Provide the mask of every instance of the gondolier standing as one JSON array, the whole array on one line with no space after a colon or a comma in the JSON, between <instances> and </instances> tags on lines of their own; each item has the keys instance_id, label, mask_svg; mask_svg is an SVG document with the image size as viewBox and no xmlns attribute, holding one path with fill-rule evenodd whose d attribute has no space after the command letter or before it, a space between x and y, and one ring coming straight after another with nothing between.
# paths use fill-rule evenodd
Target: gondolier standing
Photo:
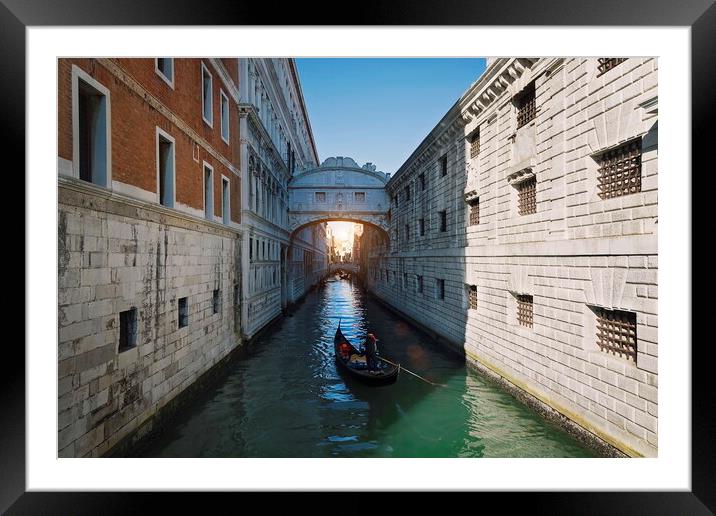
<instances>
[{"instance_id":1,"label":"gondolier standing","mask_svg":"<svg viewBox=\"0 0 716 516\"><path fill-rule=\"evenodd\" d=\"M368 338L366 341L364 348L364 352L366 356L366 360L367 368L370 370L376 369L378 364L377 338L371 333L368 333Z\"/></svg>"}]
</instances>

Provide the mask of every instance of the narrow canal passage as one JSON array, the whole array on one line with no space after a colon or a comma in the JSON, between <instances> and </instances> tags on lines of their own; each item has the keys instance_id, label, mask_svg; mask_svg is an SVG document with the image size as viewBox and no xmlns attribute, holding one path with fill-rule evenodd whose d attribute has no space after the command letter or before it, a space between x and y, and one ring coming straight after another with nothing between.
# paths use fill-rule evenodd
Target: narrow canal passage
<instances>
[{"instance_id":1,"label":"narrow canal passage","mask_svg":"<svg viewBox=\"0 0 716 516\"><path fill-rule=\"evenodd\" d=\"M225 378L174 417L162 434L136 451L145 457L587 457L595 454L556 427L549 424L507 394L466 368L463 360L433 343L430 339L369 298L357 284L335 278L309 294L293 315L285 318L252 345L243 358L232 363ZM340 317L342 330L353 343L360 343L369 331L377 334L381 354L446 387L433 387L403 372L395 385L375 388L357 384L337 371L333 353L333 337Z\"/></svg>"}]
</instances>

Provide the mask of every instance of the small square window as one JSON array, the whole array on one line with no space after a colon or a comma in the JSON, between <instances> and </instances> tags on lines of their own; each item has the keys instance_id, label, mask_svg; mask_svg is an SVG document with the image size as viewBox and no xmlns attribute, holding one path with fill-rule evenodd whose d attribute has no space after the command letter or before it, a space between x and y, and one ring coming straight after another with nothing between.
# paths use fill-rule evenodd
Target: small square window
<instances>
[{"instance_id":1,"label":"small square window","mask_svg":"<svg viewBox=\"0 0 716 516\"><path fill-rule=\"evenodd\" d=\"M469 285L468 287L469 303L469 308L473 310L477 310L477 289L475 285Z\"/></svg>"},{"instance_id":2,"label":"small square window","mask_svg":"<svg viewBox=\"0 0 716 516\"><path fill-rule=\"evenodd\" d=\"M529 295L517 295L517 312L518 323L523 326L531 328L533 327L533 296Z\"/></svg>"},{"instance_id":3,"label":"small square window","mask_svg":"<svg viewBox=\"0 0 716 516\"><path fill-rule=\"evenodd\" d=\"M174 79L173 72L173 58L156 58L155 69L158 74L169 86L173 88L173 83Z\"/></svg>"},{"instance_id":4,"label":"small square window","mask_svg":"<svg viewBox=\"0 0 716 516\"><path fill-rule=\"evenodd\" d=\"M535 119L536 115L536 110L535 83L533 81L520 92L516 97L517 113L517 127L518 129Z\"/></svg>"},{"instance_id":5,"label":"small square window","mask_svg":"<svg viewBox=\"0 0 716 516\"><path fill-rule=\"evenodd\" d=\"M616 355L629 361L636 363L637 357L637 330L636 313L617 310L609 310L601 308L594 309L597 318L596 327L597 344L600 350L609 354Z\"/></svg>"},{"instance_id":6,"label":"small square window","mask_svg":"<svg viewBox=\"0 0 716 516\"><path fill-rule=\"evenodd\" d=\"M445 281L442 279L437 279L436 281L437 291L437 295L438 299L443 300L444 300L445 296Z\"/></svg>"},{"instance_id":7,"label":"small square window","mask_svg":"<svg viewBox=\"0 0 716 516\"><path fill-rule=\"evenodd\" d=\"M220 99L221 103L220 105L221 127L221 136L224 141L228 144L229 143L230 119L230 113L228 97L226 95L223 91L220 91Z\"/></svg>"},{"instance_id":8,"label":"small square window","mask_svg":"<svg viewBox=\"0 0 716 516\"><path fill-rule=\"evenodd\" d=\"M598 176L599 198L606 199L641 192L641 153L642 145L641 138L637 138L599 155L596 159L599 165Z\"/></svg>"},{"instance_id":9,"label":"small square window","mask_svg":"<svg viewBox=\"0 0 716 516\"><path fill-rule=\"evenodd\" d=\"M137 311L135 307L126 311L120 312L120 336L118 352L122 352L135 347L137 343Z\"/></svg>"},{"instance_id":10,"label":"small square window","mask_svg":"<svg viewBox=\"0 0 716 516\"><path fill-rule=\"evenodd\" d=\"M607 72L626 60L626 58L598 58L598 72L597 77Z\"/></svg>"},{"instance_id":11,"label":"small square window","mask_svg":"<svg viewBox=\"0 0 716 516\"><path fill-rule=\"evenodd\" d=\"M517 184L518 196L518 209L519 215L533 214L537 212L536 207L536 178L534 176Z\"/></svg>"},{"instance_id":12,"label":"small square window","mask_svg":"<svg viewBox=\"0 0 716 516\"><path fill-rule=\"evenodd\" d=\"M469 221L469 225L475 225L479 224L479 199L475 199L469 202L470 210Z\"/></svg>"},{"instance_id":13,"label":"small square window","mask_svg":"<svg viewBox=\"0 0 716 516\"><path fill-rule=\"evenodd\" d=\"M479 130L471 137L470 143L470 154L471 160L475 158L479 155L480 149L480 135Z\"/></svg>"},{"instance_id":14,"label":"small square window","mask_svg":"<svg viewBox=\"0 0 716 516\"><path fill-rule=\"evenodd\" d=\"M326 193L324 192L315 192L315 202L318 203L325 203L326 201Z\"/></svg>"},{"instance_id":15,"label":"small square window","mask_svg":"<svg viewBox=\"0 0 716 516\"><path fill-rule=\"evenodd\" d=\"M219 313L221 307L220 306L220 292L217 288L213 291L212 302L212 309L214 314Z\"/></svg>"},{"instance_id":16,"label":"small square window","mask_svg":"<svg viewBox=\"0 0 716 516\"><path fill-rule=\"evenodd\" d=\"M439 212L439 216L440 232L445 232L447 229L447 222L446 213L448 213L444 210Z\"/></svg>"},{"instance_id":17,"label":"small square window","mask_svg":"<svg viewBox=\"0 0 716 516\"><path fill-rule=\"evenodd\" d=\"M213 78L207 67L202 63L201 67L202 93L202 115L203 119L209 126L213 127Z\"/></svg>"},{"instance_id":18,"label":"small square window","mask_svg":"<svg viewBox=\"0 0 716 516\"><path fill-rule=\"evenodd\" d=\"M365 192L355 192L355 202L358 203L364 203L365 201Z\"/></svg>"},{"instance_id":19,"label":"small square window","mask_svg":"<svg viewBox=\"0 0 716 516\"><path fill-rule=\"evenodd\" d=\"M188 325L188 297L182 297L184 298L179 298L178 303L178 327L180 328L184 327Z\"/></svg>"}]
</instances>

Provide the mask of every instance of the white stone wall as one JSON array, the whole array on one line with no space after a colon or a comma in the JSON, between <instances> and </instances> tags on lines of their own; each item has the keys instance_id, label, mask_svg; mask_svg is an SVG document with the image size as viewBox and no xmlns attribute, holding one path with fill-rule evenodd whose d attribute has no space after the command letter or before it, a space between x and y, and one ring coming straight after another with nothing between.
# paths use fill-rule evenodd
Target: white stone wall
<instances>
[{"instance_id":1,"label":"white stone wall","mask_svg":"<svg viewBox=\"0 0 716 516\"><path fill-rule=\"evenodd\" d=\"M287 304L293 302L317 281L314 277L303 277L305 267L295 265L292 250L294 245L288 210L289 206L288 185L293 175L316 166L318 159L293 59L258 59L239 59L240 86L243 100L240 115L242 185L242 224L246 231L243 253L244 288L242 303L242 330L247 338L252 337L280 314ZM302 244L309 252L316 254L325 253L325 245L309 239Z\"/></svg>"},{"instance_id":2,"label":"white stone wall","mask_svg":"<svg viewBox=\"0 0 716 516\"><path fill-rule=\"evenodd\" d=\"M71 180L59 184L58 268L58 378L59 456L100 456L138 427L226 355L240 343L235 297L238 290L240 241L238 233L219 225L184 216L158 206L135 201ZM137 346L118 353L120 311L137 309ZM179 329L177 299L188 297L188 325ZM217 288L220 294L219 312L214 314L212 293Z\"/></svg>"},{"instance_id":3,"label":"white stone wall","mask_svg":"<svg viewBox=\"0 0 716 516\"><path fill-rule=\"evenodd\" d=\"M495 59L483 77L490 77L463 97L388 183L389 194L399 196L392 208L390 249L382 252L371 249L368 283L376 294L465 351L468 359L491 369L629 455L657 456L658 313L657 182L657 63L655 59L629 59L599 77L596 59L543 59L532 62ZM596 154L638 136L642 137L641 192L605 200L598 197ZM637 364L601 352L596 343L594 306L637 313ZM529 215L517 214L517 191L509 179L529 167L537 180L537 213ZM534 79L536 86L537 119L518 130L516 126L516 108L510 99ZM534 324L531 329L518 325L515 294L532 294L534 301ZM471 227L465 195L480 198L480 223ZM480 128L480 154L471 160L468 137ZM477 286L478 309L468 309L468 284ZM437 161L447 152L449 174L442 178ZM438 231L439 212L447 211L447 232ZM436 279L445 279L445 299L438 299ZM423 275L424 293L416 293L418 275ZM418 219L425 218L425 236L419 236ZM425 174L427 187L421 192L418 175ZM411 201L403 199L406 184L411 186ZM410 225L410 240L405 240L405 224ZM403 273L409 281L403 288Z\"/></svg>"}]
</instances>

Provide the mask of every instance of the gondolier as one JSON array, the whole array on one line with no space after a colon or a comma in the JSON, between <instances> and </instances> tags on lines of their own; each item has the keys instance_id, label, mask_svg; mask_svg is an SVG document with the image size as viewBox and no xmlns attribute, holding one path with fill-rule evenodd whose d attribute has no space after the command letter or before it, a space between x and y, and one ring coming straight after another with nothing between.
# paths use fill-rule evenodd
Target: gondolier
<instances>
[{"instance_id":1,"label":"gondolier","mask_svg":"<svg viewBox=\"0 0 716 516\"><path fill-rule=\"evenodd\" d=\"M364 346L364 353L366 357L366 361L367 367L370 370L376 369L378 365L378 360L377 339L372 333L368 333L365 345Z\"/></svg>"},{"instance_id":2,"label":"gondolier","mask_svg":"<svg viewBox=\"0 0 716 516\"><path fill-rule=\"evenodd\" d=\"M346 372L363 383L374 386L391 384L396 381L400 370L400 365L391 362L388 366L379 367L376 365L383 361L377 356L377 340L374 335L370 334L362 353L351 344L341 332L340 320L334 339L334 346L336 361L340 369ZM350 355L346 359L346 354Z\"/></svg>"}]
</instances>

